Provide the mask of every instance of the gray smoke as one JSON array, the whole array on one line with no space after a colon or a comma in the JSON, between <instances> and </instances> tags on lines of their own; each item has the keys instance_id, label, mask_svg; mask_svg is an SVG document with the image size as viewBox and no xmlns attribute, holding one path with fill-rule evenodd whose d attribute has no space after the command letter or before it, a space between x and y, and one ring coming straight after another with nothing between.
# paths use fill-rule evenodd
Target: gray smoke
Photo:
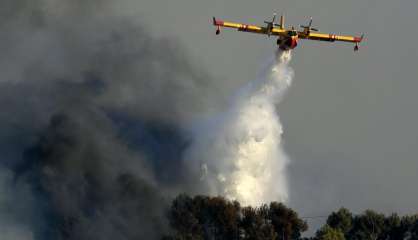
<instances>
[{"instance_id":1,"label":"gray smoke","mask_svg":"<svg viewBox=\"0 0 418 240\"><path fill-rule=\"evenodd\" d=\"M54 225L64 239L114 239L157 238L157 229L165 232L164 211L165 200L160 193L149 168L140 154L126 147L117 137L109 121L98 113L80 110L69 113L59 114L52 117L50 125L46 130L36 146L27 152L27 157L36 162L25 171L26 177L31 182L39 182L39 187L47 194L48 208L54 210L50 213L56 218ZM48 234L52 234L48 228Z\"/></svg>"},{"instance_id":2,"label":"gray smoke","mask_svg":"<svg viewBox=\"0 0 418 240\"><path fill-rule=\"evenodd\" d=\"M188 147L190 138L182 131L188 122L201 114L215 108L219 93L205 73L194 66L179 45L173 39L157 39L150 37L145 29L130 19L117 14L105 0L52 1L6 0L0 3L0 108L0 150L2 158L0 164L0 229L3 239L157 239L168 229L163 212L172 195L202 187L190 180L181 160L182 152Z\"/></svg>"}]
</instances>

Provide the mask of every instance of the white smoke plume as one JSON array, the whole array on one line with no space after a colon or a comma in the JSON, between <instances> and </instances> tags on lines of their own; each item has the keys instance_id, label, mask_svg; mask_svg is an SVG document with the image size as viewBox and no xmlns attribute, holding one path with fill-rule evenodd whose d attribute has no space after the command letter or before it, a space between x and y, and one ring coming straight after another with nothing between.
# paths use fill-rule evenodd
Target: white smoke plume
<instances>
[{"instance_id":1,"label":"white smoke plume","mask_svg":"<svg viewBox=\"0 0 418 240\"><path fill-rule=\"evenodd\" d=\"M195 128L195 141L187 158L194 170L200 169L201 176L200 180L208 183L210 193L237 200L245 205L258 205L271 201L277 201L286 202L288 195L286 168L289 161L287 156L281 146L282 126L276 111L276 105L290 85L293 77L293 71L288 65L291 58L291 51L277 51L276 55L269 62L268 66L254 82L242 89L233 99L227 111Z\"/></svg>"}]
</instances>

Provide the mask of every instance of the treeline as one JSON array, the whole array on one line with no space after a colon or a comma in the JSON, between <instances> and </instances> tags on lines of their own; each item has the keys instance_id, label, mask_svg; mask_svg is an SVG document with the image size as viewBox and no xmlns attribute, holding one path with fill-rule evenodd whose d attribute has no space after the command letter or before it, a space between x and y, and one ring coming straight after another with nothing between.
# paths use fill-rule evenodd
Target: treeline
<instances>
[{"instance_id":1,"label":"treeline","mask_svg":"<svg viewBox=\"0 0 418 240\"><path fill-rule=\"evenodd\" d=\"M388 216L370 210L358 215L351 213L348 209L342 208L330 214L326 220L326 224L319 229L314 237L308 238L302 238L302 233L308 230L307 222L300 217L296 212L281 203L274 202L257 207L243 207L236 201L230 201L220 197L198 196L192 197L182 194L173 201L168 213L168 217L172 230L171 234L165 236L162 240L264 240L389 240L418 240L418 215L406 216L401 217L396 214Z\"/></svg>"}]
</instances>

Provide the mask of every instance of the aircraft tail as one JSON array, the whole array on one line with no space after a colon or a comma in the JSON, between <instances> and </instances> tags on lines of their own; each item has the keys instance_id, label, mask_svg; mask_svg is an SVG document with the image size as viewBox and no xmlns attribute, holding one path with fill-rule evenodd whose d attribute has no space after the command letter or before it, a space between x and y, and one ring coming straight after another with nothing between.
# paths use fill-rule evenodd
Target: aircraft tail
<instances>
[{"instance_id":1,"label":"aircraft tail","mask_svg":"<svg viewBox=\"0 0 418 240\"><path fill-rule=\"evenodd\" d=\"M280 20L280 28L283 29L285 28L285 24L284 26L285 23L285 20L284 15L281 15Z\"/></svg>"}]
</instances>

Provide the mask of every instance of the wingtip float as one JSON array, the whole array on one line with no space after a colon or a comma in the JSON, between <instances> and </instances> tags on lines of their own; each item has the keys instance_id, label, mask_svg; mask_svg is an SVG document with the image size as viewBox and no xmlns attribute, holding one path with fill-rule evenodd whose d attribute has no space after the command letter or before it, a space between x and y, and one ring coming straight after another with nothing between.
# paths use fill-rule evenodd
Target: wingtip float
<instances>
[{"instance_id":1,"label":"wingtip float","mask_svg":"<svg viewBox=\"0 0 418 240\"><path fill-rule=\"evenodd\" d=\"M272 21L265 21L266 26L262 27L254 25L250 25L246 24L223 21L217 19L213 16L213 25L216 26L216 35L220 35L222 27L236 29L239 31L256 33L266 35L269 37L272 36L277 36L277 44L281 50L290 50L296 48L298 44L298 40L302 39L333 42L338 41L354 43L354 51L359 51L359 44L364 40L364 34L359 37L353 36L348 36L324 33L320 33L319 29L312 27L312 17L307 26L301 25L299 26L303 29L301 31L297 31L294 27L288 28L285 27L285 22L283 14L280 18L280 22L278 23L275 22L276 18L276 14L274 14Z\"/></svg>"}]
</instances>

